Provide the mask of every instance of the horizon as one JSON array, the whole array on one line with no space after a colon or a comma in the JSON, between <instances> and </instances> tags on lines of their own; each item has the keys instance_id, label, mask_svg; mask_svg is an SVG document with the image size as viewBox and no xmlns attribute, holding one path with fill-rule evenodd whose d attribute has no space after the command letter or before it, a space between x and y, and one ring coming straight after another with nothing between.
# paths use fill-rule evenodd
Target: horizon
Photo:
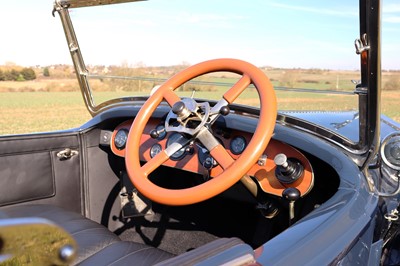
<instances>
[{"instance_id":1,"label":"horizon","mask_svg":"<svg viewBox=\"0 0 400 266\"><path fill-rule=\"evenodd\" d=\"M309 71L314 70L318 71L347 72L359 72L359 69L336 69L316 68L310 67L312 68L290 67L278 67L262 65L260 66L255 66L261 69L280 70L302 70ZM75 67L72 63L44 65L19 65L14 62L8 62L0 65L0 70L5 69L3 68L9 69L13 69L13 67L18 68L30 68L39 69L55 67L60 66L67 66L73 68ZM106 65L102 64L96 65L86 64L86 68L107 67L116 67L133 68L131 69L140 68L170 68L175 67L186 66L186 64L166 65L149 65L143 64L140 66L130 65L126 66L120 65ZM400 72L400 69L382 69L382 72ZM192 64L188 65L189 66Z\"/></svg>"}]
</instances>

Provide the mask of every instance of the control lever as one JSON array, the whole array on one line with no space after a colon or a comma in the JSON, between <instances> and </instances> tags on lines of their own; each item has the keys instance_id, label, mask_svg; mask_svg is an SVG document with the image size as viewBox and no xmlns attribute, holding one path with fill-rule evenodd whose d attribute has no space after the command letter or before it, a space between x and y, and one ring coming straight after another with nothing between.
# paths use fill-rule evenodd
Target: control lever
<instances>
[{"instance_id":1,"label":"control lever","mask_svg":"<svg viewBox=\"0 0 400 266\"><path fill-rule=\"evenodd\" d=\"M300 178L303 174L304 170L304 168L300 161L294 158L289 158L284 154L282 153L275 155L274 162L276 165L275 175L276 177L281 183L286 184L290 184L294 182Z\"/></svg>"},{"instance_id":2,"label":"control lever","mask_svg":"<svg viewBox=\"0 0 400 266\"><path fill-rule=\"evenodd\" d=\"M289 226L291 226L292 222L292 221L294 218L294 205L296 201L300 198L300 191L296 188L292 187L288 187L290 188L286 188L282 193L282 197L286 200L289 201Z\"/></svg>"},{"instance_id":3,"label":"control lever","mask_svg":"<svg viewBox=\"0 0 400 266\"><path fill-rule=\"evenodd\" d=\"M156 139L159 137L160 137L161 134L165 132L165 128L163 128L159 130L155 129L151 130L150 133L151 138Z\"/></svg>"},{"instance_id":4,"label":"control lever","mask_svg":"<svg viewBox=\"0 0 400 266\"><path fill-rule=\"evenodd\" d=\"M203 175L203 180L206 181L210 180L211 175L210 174L212 169L214 165L213 162L213 158L211 156L207 156L203 163L203 167L205 168L205 173Z\"/></svg>"}]
</instances>

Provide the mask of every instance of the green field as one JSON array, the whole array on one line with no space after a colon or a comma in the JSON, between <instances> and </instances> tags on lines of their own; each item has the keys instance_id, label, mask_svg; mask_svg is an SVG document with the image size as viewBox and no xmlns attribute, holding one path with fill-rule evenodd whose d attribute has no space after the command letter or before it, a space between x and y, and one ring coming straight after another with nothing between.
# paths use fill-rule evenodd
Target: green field
<instances>
[{"instance_id":1,"label":"green field","mask_svg":"<svg viewBox=\"0 0 400 266\"><path fill-rule=\"evenodd\" d=\"M17 92L15 93L0 93L0 104L1 108L0 127L0 134L15 134L33 132L40 132L54 130L59 130L78 127L91 118L84 105L80 92ZM278 104L279 109L284 110L339 110L343 108L356 106L357 97L353 96L348 97L344 96L294 93L277 92ZM397 121L400 121L400 92L383 92L383 96L382 113L387 115ZM195 95L200 98L214 98L218 99L213 92L202 92ZM247 104L254 104L256 100L252 97L238 99L238 103ZM101 96L108 99L111 95L113 96L118 93L103 92ZM248 96L252 96L253 92L250 92Z\"/></svg>"},{"instance_id":2,"label":"green field","mask_svg":"<svg viewBox=\"0 0 400 266\"><path fill-rule=\"evenodd\" d=\"M79 127L91 118L85 107L81 94L77 89L76 80L39 80L27 82L0 82L0 104L0 134L16 134L60 130ZM340 110L357 108L358 102L357 96L309 93L303 93L276 91L278 102L278 109L283 110ZM398 90L383 90L382 95L382 113L400 122L400 89ZM302 80L298 80L295 86L302 88L310 87L310 81L315 89L332 89L332 82L337 81L338 73L326 76L322 79L318 74L302 75ZM99 103L104 100L124 96L132 96L134 92L117 90L111 92L95 90L95 102ZM219 99L226 88L220 87L215 87L195 92L195 97L207 99ZM258 104L256 89L248 88L236 102L242 104L257 106ZM278 73L270 73L270 77L275 86L282 86L281 82L277 82ZM350 79L354 76L353 72L340 74L347 77L342 79L348 84ZM190 96L191 90L182 92L183 95ZM350 84L345 90L351 91L354 85ZM217 77L212 81L220 81ZM100 87L100 81L95 85Z\"/></svg>"}]
</instances>

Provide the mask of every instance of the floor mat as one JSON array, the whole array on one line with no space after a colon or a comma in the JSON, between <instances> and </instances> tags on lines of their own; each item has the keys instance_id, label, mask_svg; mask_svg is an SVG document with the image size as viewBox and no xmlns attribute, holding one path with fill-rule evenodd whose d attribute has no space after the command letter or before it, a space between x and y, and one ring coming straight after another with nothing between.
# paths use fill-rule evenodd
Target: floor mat
<instances>
[{"instance_id":1,"label":"floor mat","mask_svg":"<svg viewBox=\"0 0 400 266\"><path fill-rule=\"evenodd\" d=\"M180 254L208 243L218 238L218 237L206 232L199 230L196 225L188 223L183 223L173 219L165 215L155 215L155 216L152 222L143 217L132 218L124 227L117 230L116 232L122 240L132 241L149 245L156 247L176 255Z\"/></svg>"}]
</instances>

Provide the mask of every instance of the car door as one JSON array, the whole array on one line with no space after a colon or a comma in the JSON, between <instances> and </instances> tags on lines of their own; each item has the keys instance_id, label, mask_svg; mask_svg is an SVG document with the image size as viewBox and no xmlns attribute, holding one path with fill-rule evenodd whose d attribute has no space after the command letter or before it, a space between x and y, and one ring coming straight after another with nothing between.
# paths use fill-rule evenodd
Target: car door
<instances>
[{"instance_id":1,"label":"car door","mask_svg":"<svg viewBox=\"0 0 400 266\"><path fill-rule=\"evenodd\" d=\"M79 132L71 131L66 132L61 132L3 136L0 137L0 206L16 204L43 203L56 205L72 211L82 212L81 173L81 142Z\"/></svg>"}]
</instances>

